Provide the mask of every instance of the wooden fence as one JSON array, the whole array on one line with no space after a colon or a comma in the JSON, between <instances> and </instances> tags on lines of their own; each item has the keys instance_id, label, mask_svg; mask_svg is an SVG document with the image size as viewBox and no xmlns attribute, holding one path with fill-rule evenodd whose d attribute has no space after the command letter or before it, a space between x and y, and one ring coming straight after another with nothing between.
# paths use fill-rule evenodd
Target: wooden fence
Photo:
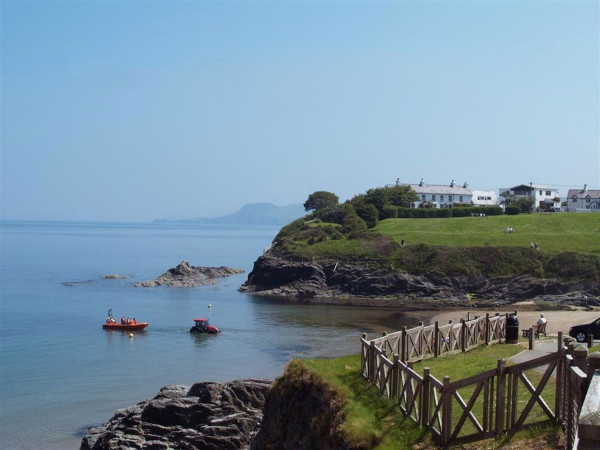
<instances>
[{"instance_id":1,"label":"wooden fence","mask_svg":"<svg viewBox=\"0 0 600 450\"><path fill-rule=\"evenodd\" d=\"M371 343L376 347L390 355L399 354L401 362L415 362L442 355L467 351L480 345L503 341L506 337L506 324L508 313L500 315L490 316L489 314L472 320L463 320L455 324L451 322L441 326L436 321L434 325L425 326L421 323L418 327L407 330L405 326L398 332L386 334L363 345L369 347ZM363 353L369 352L364 347ZM366 343L366 335L362 336Z\"/></svg>"},{"instance_id":2,"label":"wooden fence","mask_svg":"<svg viewBox=\"0 0 600 450\"><path fill-rule=\"evenodd\" d=\"M361 342L361 374L379 388L380 394L397 403L404 415L411 418L417 425L428 428L443 447L463 441L475 441L519 429L523 426L545 422L562 423L565 430L565 448L571 448L576 437L578 413L583 400L582 389L585 374L572 365L572 357L568 355L560 331L556 352L508 367L505 360L500 360L495 369L462 380L452 381L446 375L441 382L425 368L422 375L413 370L413 361L467 350L483 343L499 342L506 337L500 325L506 316L491 317L443 326L420 327L395 333L370 341L363 335ZM548 385L551 375L555 377L553 386Z\"/></svg>"}]
</instances>

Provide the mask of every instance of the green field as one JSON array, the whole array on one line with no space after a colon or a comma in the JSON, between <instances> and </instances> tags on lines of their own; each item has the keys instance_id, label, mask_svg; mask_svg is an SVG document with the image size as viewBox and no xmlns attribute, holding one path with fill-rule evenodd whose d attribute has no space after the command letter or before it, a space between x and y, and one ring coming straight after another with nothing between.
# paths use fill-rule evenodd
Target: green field
<instances>
[{"instance_id":1,"label":"green field","mask_svg":"<svg viewBox=\"0 0 600 450\"><path fill-rule=\"evenodd\" d=\"M551 253L570 251L585 253L600 254L600 213L579 214L573 213L535 213L512 216L507 215L480 217L468 217L428 219L387 219L379 222L373 231L392 237L398 244L403 240L408 244L421 244L468 247L475 246L504 246L529 247L531 242L537 242L542 252ZM505 231L508 226L515 230L512 234Z\"/></svg>"}]
</instances>

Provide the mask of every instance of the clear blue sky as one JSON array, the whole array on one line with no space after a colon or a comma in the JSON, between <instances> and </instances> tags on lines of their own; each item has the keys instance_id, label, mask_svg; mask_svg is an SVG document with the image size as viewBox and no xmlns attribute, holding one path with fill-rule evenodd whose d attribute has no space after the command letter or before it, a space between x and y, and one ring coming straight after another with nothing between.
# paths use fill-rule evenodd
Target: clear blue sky
<instances>
[{"instance_id":1,"label":"clear blue sky","mask_svg":"<svg viewBox=\"0 0 600 450\"><path fill-rule=\"evenodd\" d=\"M270 202L279 205L303 203L314 190L329 190L345 200L372 187L401 181L414 184L422 177L431 184L468 181L472 189L491 190L528 182L555 185L564 196L569 187L598 187L600 180L599 116L599 2L584 2L280 2L2 2L2 219L146 221L164 217L211 217L231 213L247 203Z\"/></svg>"}]
</instances>

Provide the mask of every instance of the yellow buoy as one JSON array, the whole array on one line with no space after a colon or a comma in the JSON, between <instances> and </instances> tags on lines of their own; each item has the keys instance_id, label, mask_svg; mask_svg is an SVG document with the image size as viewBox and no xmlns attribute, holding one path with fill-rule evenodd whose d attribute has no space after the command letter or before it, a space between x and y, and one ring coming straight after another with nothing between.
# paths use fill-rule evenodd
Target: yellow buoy
<instances>
[{"instance_id":1,"label":"yellow buoy","mask_svg":"<svg viewBox=\"0 0 600 450\"><path fill-rule=\"evenodd\" d=\"M132 334L131 332L129 335L130 338L133 338L134 336L133 332Z\"/></svg>"}]
</instances>

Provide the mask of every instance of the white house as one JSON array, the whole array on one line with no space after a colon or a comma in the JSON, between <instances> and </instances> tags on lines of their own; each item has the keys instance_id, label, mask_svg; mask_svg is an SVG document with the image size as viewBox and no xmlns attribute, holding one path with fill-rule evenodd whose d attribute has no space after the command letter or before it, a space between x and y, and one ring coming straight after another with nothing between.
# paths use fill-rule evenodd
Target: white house
<instances>
[{"instance_id":1,"label":"white house","mask_svg":"<svg viewBox=\"0 0 600 450\"><path fill-rule=\"evenodd\" d=\"M422 178L419 184L408 184L416 193L419 197L419 201L415 202L415 207L428 206L434 208L450 207L456 204L468 204L472 202L472 192L467 186L466 181L462 186L457 186L453 180L447 185L440 185L426 184Z\"/></svg>"},{"instance_id":2,"label":"white house","mask_svg":"<svg viewBox=\"0 0 600 450\"><path fill-rule=\"evenodd\" d=\"M503 201L502 193L509 192L517 197L526 197L534 199L534 208L545 210L553 208L560 208L560 200L557 189L550 186L542 185L534 185L533 183L529 183L529 185L524 184L515 186L510 188L501 188L499 191L500 197Z\"/></svg>"},{"instance_id":3,"label":"white house","mask_svg":"<svg viewBox=\"0 0 600 450\"><path fill-rule=\"evenodd\" d=\"M571 211L600 212L600 190L595 190L587 189L587 185L584 185L583 189L569 189L567 196L567 211Z\"/></svg>"}]
</instances>

